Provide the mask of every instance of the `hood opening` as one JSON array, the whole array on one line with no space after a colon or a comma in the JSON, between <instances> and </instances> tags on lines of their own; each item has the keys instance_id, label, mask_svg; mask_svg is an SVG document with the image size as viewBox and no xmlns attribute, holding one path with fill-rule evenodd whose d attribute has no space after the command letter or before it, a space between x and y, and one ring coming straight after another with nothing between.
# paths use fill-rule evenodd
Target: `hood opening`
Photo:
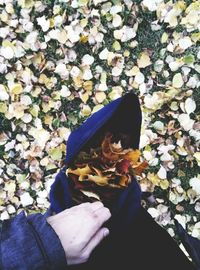
<instances>
[{"instance_id":1,"label":"hood opening","mask_svg":"<svg viewBox=\"0 0 200 270\"><path fill-rule=\"evenodd\" d=\"M131 92L116 100L112 102L86 120L81 127L71 133L67 143L67 147L66 166L70 166L78 153L83 150L86 151L99 145L99 143L103 138L106 132L113 134L117 142L117 136L123 134L125 137L123 148L129 148L138 149L139 147L140 134L141 124L141 113L139 101L136 95ZM106 110L110 106L112 110ZM114 111L112 107L111 107L113 103Z\"/></svg>"}]
</instances>

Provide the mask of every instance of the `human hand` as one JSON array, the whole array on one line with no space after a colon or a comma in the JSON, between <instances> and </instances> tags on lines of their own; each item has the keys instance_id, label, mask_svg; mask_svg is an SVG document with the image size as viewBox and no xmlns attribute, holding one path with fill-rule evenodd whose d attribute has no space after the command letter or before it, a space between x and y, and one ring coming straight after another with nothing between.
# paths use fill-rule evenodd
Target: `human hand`
<instances>
[{"instance_id":1,"label":"human hand","mask_svg":"<svg viewBox=\"0 0 200 270\"><path fill-rule=\"evenodd\" d=\"M94 249L109 233L108 229L102 226L111 216L109 209L104 207L104 205L100 202L95 202L93 203L84 203L65 210L62 212L53 216L47 218L47 221L51 226L54 230L58 236L64 249L68 265L78 264L86 262Z\"/></svg>"}]
</instances>

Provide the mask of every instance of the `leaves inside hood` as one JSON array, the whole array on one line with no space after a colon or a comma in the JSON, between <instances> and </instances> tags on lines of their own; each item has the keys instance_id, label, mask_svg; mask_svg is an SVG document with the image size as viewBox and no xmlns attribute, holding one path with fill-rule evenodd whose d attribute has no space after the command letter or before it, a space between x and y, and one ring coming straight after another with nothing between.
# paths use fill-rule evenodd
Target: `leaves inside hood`
<instances>
[{"instance_id":1,"label":"leaves inside hood","mask_svg":"<svg viewBox=\"0 0 200 270\"><path fill-rule=\"evenodd\" d=\"M107 132L100 143L100 145L95 148L91 148L87 151L80 151L73 163L68 169L67 172L71 182L72 192L72 196L79 194L79 197L81 193L81 198L84 196L92 197L96 199L99 198L103 201L105 200L105 197L109 198L108 193L110 194L110 199L112 199L113 192L116 195L116 190L120 190L126 188L131 182L134 178L132 177L137 175L141 176L142 172L147 168L148 164L146 161L140 162L141 153L138 149L126 148L122 147L121 139L117 135L118 141L115 141L116 136L114 136L109 132ZM74 189L77 191L74 194ZM98 193L101 189L101 194ZM122 133L122 139L124 136Z\"/></svg>"}]
</instances>

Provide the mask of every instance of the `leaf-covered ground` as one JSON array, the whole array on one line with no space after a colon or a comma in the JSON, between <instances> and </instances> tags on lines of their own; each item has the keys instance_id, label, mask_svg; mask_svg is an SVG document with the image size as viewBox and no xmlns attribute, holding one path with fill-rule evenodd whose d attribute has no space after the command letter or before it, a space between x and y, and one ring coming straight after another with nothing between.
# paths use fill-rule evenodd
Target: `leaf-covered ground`
<instances>
[{"instance_id":1,"label":"leaf-covered ground","mask_svg":"<svg viewBox=\"0 0 200 270\"><path fill-rule=\"evenodd\" d=\"M0 0L0 176L0 220L7 219L25 208L28 213L45 211L49 205L49 190L57 172L62 165L65 154L65 142L71 131L93 113L108 103L132 90L139 96L143 113L143 122L140 147L144 159L148 160L149 167L139 180L143 191L152 191L155 197L143 202L150 213L175 239L174 222L170 211L193 236L200 238L200 153L199 149L200 131L200 95L199 91L200 81L200 1L128 0L76 0L44 1L22 0L17 1L7 0Z\"/></svg>"}]
</instances>

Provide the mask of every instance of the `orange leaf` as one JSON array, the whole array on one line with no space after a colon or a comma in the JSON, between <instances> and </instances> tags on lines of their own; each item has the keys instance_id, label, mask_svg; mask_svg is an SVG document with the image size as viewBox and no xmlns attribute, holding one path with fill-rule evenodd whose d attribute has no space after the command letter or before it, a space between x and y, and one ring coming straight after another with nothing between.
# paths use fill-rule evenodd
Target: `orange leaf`
<instances>
[{"instance_id":1,"label":"orange leaf","mask_svg":"<svg viewBox=\"0 0 200 270\"><path fill-rule=\"evenodd\" d=\"M124 175L122 176L121 177L119 183L120 185L125 187L128 186L130 180L130 176Z\"/></svg>"}]
</instances>

